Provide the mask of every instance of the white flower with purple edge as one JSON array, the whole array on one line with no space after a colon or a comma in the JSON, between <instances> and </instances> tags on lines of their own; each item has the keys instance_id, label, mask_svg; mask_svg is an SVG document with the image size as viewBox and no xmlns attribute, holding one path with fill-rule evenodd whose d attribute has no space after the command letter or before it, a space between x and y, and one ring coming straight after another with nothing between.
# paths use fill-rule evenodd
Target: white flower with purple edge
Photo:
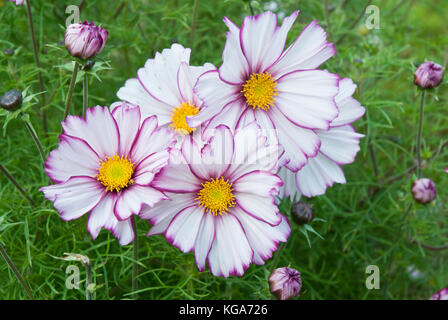
<instances>
[{"instance_id":1,"label":"white flower with purple edge","mask_svg":"<svg viewBox=\"0 0 448 320\"><path fill-rule=\"evenodd\" d=\"M184 136L192 133L197 128L188 126L186 122L186 116L197 114L202 106L203 102L199 98L194 92L193 88L196 83L199 76L205 72L214 68L211 64L207 63L202 66L190 66L189 63L191 49L185 48L179 44L173 44L170 49L164 49L161 53L157 52L154 59L148 59L144 67L139 69L137 73L137 78L127 80L124 86L118 90L117 96L121 99L140 106L143 118L153 115L157 115L160 126L168 126L179 134L179 136Z\"/></svg>"},{"instance_id":2,"label":"white flower with purple edge","mask_svg":"<svg viewBox=\"0 0 448 320\"><path fill-rule=\"evenodd\" d=\"M310 157L316 156L321 144L319 137L315 130L328 130L331 122L338 116L338 109L335 100L338 90L339 76L317 68L337 52L332 44L326 41L326 32L314 21L307 26L289 48L284 50L287 34L297 17L298 11L285 18L281 26L277 27L277 16L271 12L266 12L253 17L245 17L240 29L226 17L224 21L228 28L226 44L223 53L223 63L219 69L206 72L199 79L194 90L205 103L198 114L187 118L187 123L194 127L204 123L211 128L223 123L231 128L238 128L241 123L247 123L246 118L254 118L263 129L277 130L279 143L283 146L285 151L284 160L288 168L296 172L304 166Z\"/></svg>"},{"instance_id":3,"label":"white flower with purple edge","mask_svg":"<svg viewBox=\"0 0 448 320\"><path fill-rule=\"evenodd\" d=\"M75 116L68 116L62 125L64 131L60 138L58 148L50 153L45 164L45 171L55 184L40 188L48 200L53 201L63 220L74 220L90 212L86 227L95 240L102 227L113 232L122 245L132 242L134 238L131 215L138 215L143 205L152 206L159 201L167 198L165 194L152 186L152 180L162 167L168 163L169 149L175 142L175 137L168 129L158 127L156 116L146 118L140 126L140 108L123 103L110 112L108 108L98 106L87 110L85 119Z\"/></svg>"},{"instance_id":4,"label":"white flower with purple edge","mask_svg":"<svg viewBox=\"0 0 448 320\"><path fill-rule=\"evenodd\" d=\"M208 140L202 149L191 136L184 139L180 150L171 149L170 164L163 168L153 181L153 185L166 193L170 200L162 201L151 208L145 207L140 216L145 219L149 219L153 226L147 235L163 233L169 242L184 252L194 251L195 260L200 271L205 271L206 260L212 274L217 276L242 275L251 263L263 264L277 248L280 241L285 243L290 233L290 227L286 217L280 214L275 203L275 198L283 181L275 174L279 153L278 146L268 145L265 137L257 124L253 122L243 129L233 132L224 125L208 130L202 134Z\"/></svg>"},{"instance_id":5,"label":"white flower with purple edge","mask_svg":"<svg viewBox=\"0 0 448 320\"><path fill-rule=\"evenodd\" d=\"M440 290L433 295L431 296L430 300L448 300L448 288L445 288Z\"/></svg>"}]
</instances>

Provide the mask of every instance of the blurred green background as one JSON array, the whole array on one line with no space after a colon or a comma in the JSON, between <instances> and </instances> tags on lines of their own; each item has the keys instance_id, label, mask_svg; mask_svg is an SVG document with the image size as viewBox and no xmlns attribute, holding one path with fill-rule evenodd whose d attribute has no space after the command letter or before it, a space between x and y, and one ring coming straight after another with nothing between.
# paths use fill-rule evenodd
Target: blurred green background
<instances>
[{"instance_id":1,"label":"blurred green background","mask_svg":"<svg viewBox=\"0 0 448 320\"><path fill-rule=\"evenodd\" d=\"M309 244L304 233L305 228L292 223L292 233L278 261L278 266L290 266L302 272L303 288L299 299L428 299L435 291L448 286L448 250L436 250L448 243L448 212L445 200L448 196L447 151L442 145L448 141L447 94L446 81L426 96L423 142L424 176L434 180L438 190L437 201L425 206L413 202L410 189L414 176L419 91L413 84L413 74L417 65L427 59L445 66L448 60L446 15L448 2L443 0L369 1L328 0L329 24L325 17L324 1L316 0L251 1L255 13L271 9L282 18L298 8L301 12L287 38L290 44L307 24L316 18L331 35L339 52L322 67L354 80L359 85L355 96L366 108L366 114L354 127L365 135L355 163L344 167L348 184L331 187L324 196L302 200L312 204L317 219L310 224L323 238L308 232ZM67 5L81 5L81 20L93 21L108 29L109 35L105 49L97 58L96 71L102 81L90 76L89 105L109 105L117 100L116 93L128 78L132 78L147 59L175 42L192 47L191 64L197 65L210 62L220 66L226 28L222 20L225 15L238 24L250 13L248 2L240 0L199 1L194 42L191 36L194 1L94 0L85 1L31 0L46 92L49 133L45 136L38 113L30 111L34 126L42 140L47 153L56 147L71 73L65 66L71 59L63 45ZM88 256L93 264L96 299L131 299L132 245L121 247L108 231L103 230L94 242L86 230L87 216L71 222L63 222L50 202L44 200L38 188L48 183L39 155L21 120L10 121L0 137L0 161L30 193L37 205L32 208L4 176L0 174L0 240L28 282L35 297L41 299L84 299L84 289L69 290L65 287L66 269L72 262L58 260L66 251ZM140 248L139 299L270 299L267 277L273 267L273 258L263 266L252 265L242 277L216 278L207 271L202 273L197 270L192 253L184 254L166 242L163 236L144 237L150 225L138 220ZM38 94L39 87L25 7L0 0L0 93L14 88ZM26 299L24 291L6 265L0 260L0 299ZM380 28L369 30L365 25L364 7L369 3L376 5L380 13ZM365 285L367 265L377 265L380 270L380 290L368 290ZM82 83L78 81L73 99L71 113L80 113L82 104ZM7 47L16 50L12 57L2 53ZM287 215L289 206L285 199L280 207ZM85 273L80 263L81 279L85 279ZM33 105L40 107L38 96ZM0 126L6 122L2 116Z\"/></svg>"}]
</instances>

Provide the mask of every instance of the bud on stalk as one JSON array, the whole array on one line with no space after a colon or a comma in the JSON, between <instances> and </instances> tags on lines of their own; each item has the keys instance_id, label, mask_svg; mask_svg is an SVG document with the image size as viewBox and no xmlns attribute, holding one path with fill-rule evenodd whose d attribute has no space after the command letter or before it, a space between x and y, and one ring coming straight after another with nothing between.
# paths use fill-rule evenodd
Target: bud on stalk
<instances>
[{"instance_id":1,"label":"bud on stalk","mask_svg":"<svg viewBox=\"0 0 448 320\"><path fill-rule=\"evenodd\" d=\"M80 58L84 60L94 57L103 50L108 36L108 31L105 29L95 25L93 22L84 21L83 23L76 23L68 26L65 33L65 45L70 54L74 57Z\"/></svg>"}]
</instances>

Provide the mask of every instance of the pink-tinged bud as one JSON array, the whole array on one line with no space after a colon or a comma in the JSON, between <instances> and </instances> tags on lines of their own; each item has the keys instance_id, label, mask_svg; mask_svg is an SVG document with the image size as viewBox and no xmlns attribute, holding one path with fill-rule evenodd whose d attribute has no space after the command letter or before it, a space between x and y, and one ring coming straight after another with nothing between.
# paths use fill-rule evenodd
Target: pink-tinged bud
<instances>
[{"instance_id":1,"label":"pink-tinged bud","mask_svg":"<svg viewBox=\"0 0 448 320\"><path fill-rule=\"evenodd\" d=\"M433 88L439 85L443 78L444 72L442 66L431 61L422 63L415 72L414 77L414 84L422 88L426 89Z\"/></svg>"},{"instance_id":2,"label":"pink-tinged bud","mask_svg":"<svg viewBox=\"0 0 448 320\"><path fill-rule=\"evenodd\" d=\"M436 186L433 181L427 178L422 178L415 181L412 186L412 191L414 199L419 202L423 204L429 203L429 202L433 201L436 197Z\"/></svg>"},{"instance_id":3,"label":"pink-tinged bud","mask_svg":"<svg viewBox=\"0 0 448 320\"><path fill-rule=\"evenodd\" d=\"M95 56L103 50L108 36L108 31L105 29L98 26L95 26L93 22L84 21L83 23L76 23L68 26L65 33L65 46L71 55L85 60Z\"/></svg>"},{"instance_id":4,"label":"pink-tinged bud","mask_svg":"<svg viewBox=\"0 0 448 320\"><path fill-rule=\"evenodd\" d=\"M302 286L302 282L300 272L294 269L286 267L281 267L283 268L278 268L272 271L269 277L270 290L278 299L283 300L288 300L298 296L300 292Z\"/></svg>"},{"instance_id":5,"label":"pink-tinged bud","mask_svg":"<svg viewBox=\"0 0 448 320\"><path fill-rule=\"evenodd\" d=\"M24 0L10 0L11 2L15 2L16 5L22 5L24 2Z\"/></svg>"},{"instance_id":6,"label":"pink-tinged bud","mask_svg":"<svg viewBox=\"0 0 448 320\"><path fill-rule=\"evenodd\" d=\"M448 288L445 288L440 290L433 295L431 296L430 300L448 300Z\"/></svg>"}]
</instances>

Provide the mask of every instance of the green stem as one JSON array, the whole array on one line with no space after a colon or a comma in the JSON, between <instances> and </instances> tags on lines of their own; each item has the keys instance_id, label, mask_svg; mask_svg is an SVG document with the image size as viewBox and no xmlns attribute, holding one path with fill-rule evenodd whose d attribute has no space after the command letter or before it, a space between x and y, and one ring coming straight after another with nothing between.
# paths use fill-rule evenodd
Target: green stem
<instances>
[{"instance_id":1,"label":"green stem","mask_svg":"<svg viewBox=\"0 0 448 320\"><path fill-rule=\"evenodd\" d=\"M78 72L79 68L79 63L75 61L75 63L71 81L70 84L69 91L67 97L64 115L64 121L67 116L68 116L71 102L74 89Z\"/></svg>"},{"instance_id":2,"label":"green stem","mask_svg":"<svg viewBox=\"0 0 448 320\"><path fill-rule=\"evenodd\" d=\"M425 91L425 90L422 90L421 97L420 105L419 122L418 132L417 139L417 177L420 178L421 176L421 161L422 163L421 154L421 143L423 128L424 105Z\"/></svg>"},{"instance_id":3,"label":"green stem","mask_svg":"<svg viewBox=\"0 0 448 320\"><path fill-rule=\"evenodd\" d=\"M22 276L19 271L18 269L9 257L6 251L1 243L0 244L0 253L3 258L20 283L24 289L29 299L34 300L33 294Z\"/></svg>"},{"instance_id":4,"label":"green stem","mask_svg":"<svg viewBox=\"0 0 448 320\"><path fill-rule=\"evenodd\" d=\"M328 31L328 37L331 43L332 41L333 43L333 38L332 36L330 20L328 6L327 0L324 0L324 9L325 15Z\"/></svg>"},{"instance_id":5,"label":"green stem","mask_svg":"<svg viewBox=\"0 0 448 320\"><path fill-rule=\"evenodd\" d=\"M138 288L138 278L137 280L138 274L138 247L139 249L138 242L138 236L135 216L132 216L132 219L134 231L133 252L133 262L132 283L132 291L135 292L139 289ZM135 301L138 297L139 296L135 293L133 294L133 298Z\"/></svg>"},{"instance_id":6,"label":"green stem","mask_svg":"<svg viewBox=\"0 0 448 320\"><path fill-rule=\"evenodd\" d=\"M0 164L0 170L10 181L19 191L24 197L31 205L31 206L35 206L35 204L34 202L24 189L23 189L15 179L7 170L4 166Z\"/></svg>"},{"instance_id":7,"label":"green stem","mask_svg":"<svg viewBox=\"0 0 448 320\"><path fill-rule=\"evenodd\" d=\"M90 262L85 264L86 276L86 300L93 300L93 292L89 290L91 286L92 282L92 271Z\"/></svg>"},{"instance_id":8,"label":"green stem","mask_svg":"<svg viewBox=\"0 0 448 320\"><path fill-rule=\"evenodd\" d=\"M88 107L88 76L86 72L84 73L83 84L83 102L82 117L85 117L85 114Z\"/></svg>"},{"instance_id":9,"label":"green stem","mask_svg":"<svg viewBox=\"0 0 448 320\"><path fill-rule=\"evenodd\" d=\"M252 16L255 16L255 13L253 8L251 4L251 0L249 0L248 2L247 0L249 8Z\"/></svg>"},{"instance_id":10,"label":"green stem","mask_svg":"<svg viewBox=\"0 0 448 320\"><path fill-rule=\"evenodd\" d=\"M23 116L22 118L27 129L34 141L40 154L43 163L45 163L46 157L41 143L31 123L28 119L23 119Z\"/></svg>"},{"instance_id":11,"label":"green stem","mask_svg":"<svg viewBox=\"0 0 448 320\"><path fill-rule=\"evenodd\" d=\"M194 39L196 26L197 14L198 10L199 0L195 0L194 5L193 13L191 30L190 39L190 48L193 50L194 43Z\"/></svg>"},{"instance_id":12,"label":"green stem","mask_svg":"<svg viewBox=\"0 0 448 320\"><path fill-rule=\"evenodd\" d=\"M29 23L29 27L32 39L33 48L34 54L34 58L38 71L38 76L40 85L41 97L42 108L45 106L45 88L41 70L38 51L35 35L34 27L31 8L30 0L26 0L27 14ZM48 131L47 124L46 111L42 110L42 123L44 131L46 136Z\"/></svg>"},{"instance_id":13,"label":"green stem","mask_svg":"<svg viewBox=\"0 0 448 320\"><path fill-rule=\"evenodd\" d=\"M280 244L275 257L272 264L272 270L276 269L281 255L283 250L285 246L285 244L284 242L280 243Z\"/></svg>"}]
</instances>

